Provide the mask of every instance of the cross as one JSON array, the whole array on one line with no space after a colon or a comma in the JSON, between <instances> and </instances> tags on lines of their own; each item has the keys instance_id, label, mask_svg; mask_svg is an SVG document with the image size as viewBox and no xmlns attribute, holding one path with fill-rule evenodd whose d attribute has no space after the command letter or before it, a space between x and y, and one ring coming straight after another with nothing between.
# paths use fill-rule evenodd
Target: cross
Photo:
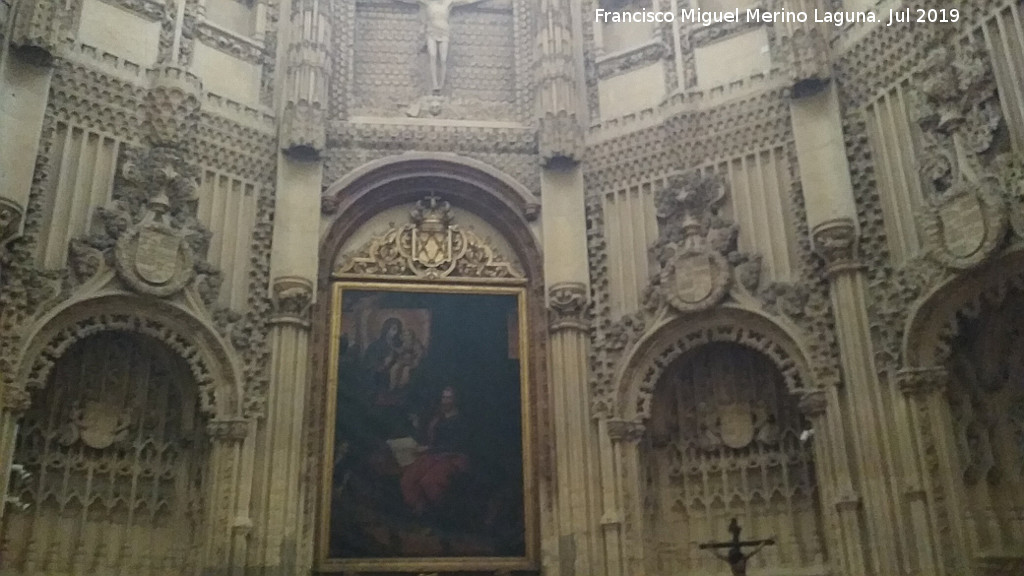
<instances>
[{"instance_id":1,"label":"cross","mask_svg":"<svg viewBox=\"0 0 1024 576\"><path fill-rule=\"evenodd\" d=\"M740 539L741 528L736 518L732 518L729 525L728 529L732 536L729 542L706 543L699 545L699 549L708 549L718 558L728 563L732 571L732 576L746 576L746 568L748 559L757 553L764 547L776 543L774 538L759 540L750 540L744 541ZM745 547L754 547L754 549L746 553L741 550ZM721 554L718 549L728 549L727 554Z\"/></svg>"}]
</instances>

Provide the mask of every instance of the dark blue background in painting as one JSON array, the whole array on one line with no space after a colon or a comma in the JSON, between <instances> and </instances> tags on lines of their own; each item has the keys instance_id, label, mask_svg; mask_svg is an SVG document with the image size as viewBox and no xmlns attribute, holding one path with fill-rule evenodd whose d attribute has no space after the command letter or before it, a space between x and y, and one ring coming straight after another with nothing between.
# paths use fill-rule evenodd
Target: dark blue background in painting
<instances>
[{"instance_id":1,"label":"dark blue background in painting","mask_svg":"<svg viewBox=\"0 0 1024 576\"><path fill-rule=\"evenodd\" d=\"M509 358L509 316L517 320L518 298L512 295L394 292L386 291L344 290L342 324L347 327L345 314L366 298L374 298L374 309L427 309L431 311L430 334L427 352L412 376L400 408L374 406L372 385L357 359L365 350L349 354L340 361L335 444L348 443L349 451L335 468L335 485L348 475L343 497L333 496L330 556L336 558L420 557L426 554L380 543L386 533L394 543L429 529L429 536L443 543L438 556L520 556L526 553L523 531L523 493L520 360ZM416 434L405 416L416 413L424 424L434 416L442 389L451 385L457 390L459 408L471 433L464 446L472 464L470 478L452 487L464 492L455 496L470 506L463 515L456 500L450 514L442 512L422 517L412 515L398 493L391 489L392 476L380 475L367 461L375 457L382 440ZM484 526L472 511L492 505L501 505L499 521ZM375 539L368 536L367 514L383 527Z\"/></svg>"}]
</instances>

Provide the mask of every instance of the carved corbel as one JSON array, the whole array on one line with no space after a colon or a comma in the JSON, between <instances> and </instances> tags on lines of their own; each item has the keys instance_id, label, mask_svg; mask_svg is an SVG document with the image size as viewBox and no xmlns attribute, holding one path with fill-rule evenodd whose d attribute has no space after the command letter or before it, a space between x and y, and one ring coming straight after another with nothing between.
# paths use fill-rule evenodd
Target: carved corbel
<instances>
[{"instance_id":1,"label":"carved corbel","mask_svg":"<svg viewBox=\"0 0 1024 576\"><path fill-rule=\"evenodd\" d=\"M608 434L613 443L637 443L642 439L646 429L645 425L641 422L633 420L616 419L612 419L607 422Z\"/></svg>"},{"instance_id":2,"label":"carved corbel","mask_svg":"<svg viewBox=\"0 0 1024 576\"><path fill-rule=\"evenodd\" d=\"M20 414L28 410L31 404L31 396L29 391L21 387L10 384L5 384L0 389L0 408L16 414Z\"/></svg>"},{"instance_id":3,"label":"carved corbel","mask_svg":"<svg viewBox=\"0 0 1024 576\"><path fill-rule=\"evenodd\" d=\"M541 164L546 167L556 167L560 162L574 164L581 161L585 147L582 127L576 114L563 110L556 112L547 112L539 120L538 143Z\"/></svg>"},{"instance_id":4,"label":"carved corbel","mask_svg":"<svg viewBox=\"0 0 1024 576\"><path fill-rule=\"evenodd\" d=\"M302 161L314 161L319 159L326 145L326 92L329 59L330 27L326 11L328 3L302 0L293 3L291 16L292 28L296 33L295 39L288 48L288 56L286 88L286 101L279 129L280 146L289 157Z\"/></svg>"},{"instance_id":5,"label":"carved corbel","mask_svg":"<svg viewBox=\"0 0 1024 576\"><path fill-rule=\"evenodd\" d=\"M584 331L589 327L586 317L588 302L587 287L581 283L560 283L552 286L549 291L548 305L550 314L550 330L555 331L569 329Z\"/></svg>"},{"instance_id":6,"label":"carved corbel","mask_svg":"<svg viewBox=\"0 0 1024 576\"><path fill-rule=\"evenodd\" d=\"M787 61L793 89L793 98L800 98L817 94L827 85L832 76L832 69L828 39L822 24L808 20L804 22L778 22L775 27L778 41L784 57ZM811 13L818 8L819 0L777 0L774 8L799 13Z\"/></svg>"},{"instance_id":7,"label":"carved corbel","mask_svg":"<svg viewBox=\"0 0 1024 576\"><path fill-rule=\"evenodd\" d=\"M859 235L855 223L849 219L839 219L824 222L815 227L812 234L815 249L825 261L827 274L832 277L844 272L860 270L863 266L859 252Z\"/></svg>"},{"instance_id":8,"label":"carved corbel","mask_svg":"<svg viewBox=\"0 0 1024 576\"><path fill-rule=\"evenodd\" d=\"M15 47L19 54L37 65L48 65L52 62L58 44L60 40L61 20L66 11L63 0L15 0L13 15L14 20L9 43Z\"/></svg>"},{"instance_id":9,"label":"carved corbel","mask_svg":"<svg viewBox=\"0 0 1024 576\"><path fill-rule=\"evenodd\" d=\"M313 297L313 285L310 280L299 277L280 277L275 280L272 287L272 302L273 316L270 323L277 324L291 324L309 328L309 318Z\"/></svg>"}]
</instances>

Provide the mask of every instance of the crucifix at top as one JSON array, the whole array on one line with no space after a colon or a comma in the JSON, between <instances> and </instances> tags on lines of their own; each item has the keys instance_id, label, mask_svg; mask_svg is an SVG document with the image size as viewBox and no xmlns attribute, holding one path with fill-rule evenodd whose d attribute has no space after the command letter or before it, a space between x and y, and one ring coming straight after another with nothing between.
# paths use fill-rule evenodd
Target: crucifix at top
<instances>
[{"instance_id":1,"label":"crucifix at top","mask_svg":"<svg viewBox=\"0 0 1024 576\"><path fill-rule=\"evenodd\" d=\"M425 36L430 63L433 91L436 95L444 86L447 74L447 64L450 41L450 15L452 8L478 3L485 0L396 0L408 4L421 5L424 24Z\"/></svg>"},{"instance_id":2,"label":"crucifix at top","mask_svg":"<svg viewBox=\"0 0 1024 576\"><path fill-rule=\"evenodd\" d=\"M736 518L732 518L729 525L728 529L732 535L731 541L727 542L699 544L699 549L710 549L715 556L729 564L733 576L747 576L746 568L748 559L757 553L766 546L775 544L775 538L760 540L740 541L740 534L741 530ZM744 553L742 548L754 546L752 551ZM727 548L728 552L724 554L717 550Z\"/></svg>"}]
</instances>

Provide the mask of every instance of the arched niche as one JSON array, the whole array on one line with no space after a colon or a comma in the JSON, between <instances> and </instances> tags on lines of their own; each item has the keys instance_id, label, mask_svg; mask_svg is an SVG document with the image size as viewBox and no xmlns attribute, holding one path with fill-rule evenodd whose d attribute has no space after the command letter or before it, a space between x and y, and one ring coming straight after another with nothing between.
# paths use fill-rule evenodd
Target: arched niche
<instances>
[{"instance_id":1,"label":"arched niche","mask_svg":"<svg viewBox=\"0 0 1024 576\"><path fill-rule=\"evenodd\" d=\"M935 409L943 415L933 424L922 418L922 438L944 438L943 449L932 448L949 466L940 470L927 464L936 456L925 451L925 469L933 493L953 496L935 504L940 514L956 523L966 536L966 553L976 558L1020 558L1024 545L1024 380L1024 363L1020 361L1024 337L1024 253L1010 253L968 276L954 278L935 289L912 310L903 340L904 364L912 371L930 370L942 375L942 387L936 389Z\"/></svg>"},{"instance_id":2,"label":"arched niche","mask_svg":"<svg viewBox=\"0 0 1024 576\"><path fill-rule=\"evenodd\" d=\"M539 448L546 446L545 409L546 324L541 251L531 224L540 209L534 194L513 179L483 163L451 154L414 154L398 156L368 164L328 187L324 195L317 306L313 328L314 375L307 420L312 438L333 439L341 437L329 431L344 417L353 422L362 415L333 406L340 393L331 381L353 357L364 363L375 354L374 342L389 334L390 316L401 317L404 342L426 342L428 337L412 329L420 317L405 308L424 305L407 303L427 293L476 295L508 289L522 294L519 307L529 333L521 341L526 348L520 351L527 390L517 422L526 424L524 451L529 455L522 474L533 487L537 478L551 473L546 453ZM328 467L323 442L318 442L307 453L321 480L319 494L312 494L311 509L317 510L318 564L323 571L368 570L454 569L462 560L446 557L443 552L452 542L440 542L434 551L432 536L402 549L402 557L389 562L359 560L368 554L344 552L333 535L350 528L338 528L330 515L352 503L333 495L336 474ZM432 225L444 228L451 224L458 226L461 240L471 245L474 259L485 252L490 272L470 273L467 268L417 275L416 264L397 267L346 268L353 260L370 261L378 254L372 246L397 242L388 232L423 233ZM519 567L536 567L539 542L537 492L532 489L521 502L527 511L528 537L524 550L497 554L486 548L493 558L482 561L492 570L502 568L504 556L527 558ZM341 291L394 291L383 299L402 311L377 318L365 310L343 309L337 296ZM406 506L419 515L418 505L432 502L412 502L406 469L412 465L394 453L380 455L388 465L374 472L402 479L401 492L394 491L395 507ZM369 338L343 339L332 331L332 318L361 314L358 334L373 334ZM410 212L436 209L443 209L446 216L423 227L424 222L410 219ZM463 385L455 396L458 402L480 401ZM367 439L360 451L384 444L383 437ZM346 442L345 454L353 454L355 444ZM338 450L329 458L337 466ZM430 422L429 417L421 414L417 421ZM353 356L351 344L360 341ZM403 531L394 538L405 541Z\"/></svg>"},{"instance_id":3,"label":"arched niche","mask_svg":"<svg viewBox=\"0 0 1024 576\"><path fill-rule=\"evenodd\" d=\"M200 410L200 391L192 366L178 351L157 337L123 326L87 333L63 346L51 348L50 367L39 374L46 382L32 391L32 404L22 417L13 460L31 474L14 483L11 493L21 505L10 509L4 519L1 572L14 574L117 573L133 569L160 576L198 573L207 519L210 479L207 415Z\"/></svg>"},{"instance_id":4,"label":"arched niche","mask_svg":"<svg viewBox=\"0 0 1024 576\"><path fill-rule=\"evenodd\" d=\"M773 538L777 542L751 559L748 568L753 571L770 568L810 574L826 568L824 534L812 448L799 437L810 426L799 411L797 398L788 392L784 376L771 357L740 343L720 341L703 344L673 359L665 368L654 389L651 413L640 451L647 493L644 499L645 530L653 550L647 556L651 575L671 576L726 573L727 565L698 545L727 538L730 519L737 518L744 531L744 538Z\"/></svg>"},{"instance_id":5,"label":"arched niche","mask_svg":"<svg viewBox=\"0 0 1024 576\"><path fill-rule=\"evenodd\" d=\"M32 327L22 352L16 382L23 382L30 388L44 386L56 360L71 346L89 336L110 331L135 333L159 340L185 360L200 391L200 407L211 418L229 420L243 417L241 375L242 369L227 351L228 347L214 329L187 310L167 301L141 298L133 295L117 293L101 295L67 303L53 310Z\"/></svg>"}]
</instances>

